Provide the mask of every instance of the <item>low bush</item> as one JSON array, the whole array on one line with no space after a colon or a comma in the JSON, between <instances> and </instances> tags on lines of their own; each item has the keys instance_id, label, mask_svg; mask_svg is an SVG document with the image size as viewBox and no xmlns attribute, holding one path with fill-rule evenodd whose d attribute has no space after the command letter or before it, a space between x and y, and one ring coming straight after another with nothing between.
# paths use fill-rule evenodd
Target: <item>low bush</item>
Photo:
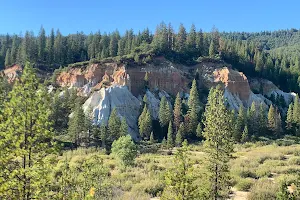
<instances>
[{"instance_id":1,"label":"low bush","mask_svg":"<svg viewBox=\"0 0 300 200\"><path fill-rule=\"evenodd\" d=\"M279 190L279 186L275 183L274 184L271 180L265 179L260 179L253 185L248 196L248 200L276 200L276 195Z\"/></svg>"},{"instance_id":2,"label":"low bush","mask_svg":"<svg viewBox=\"0 0 300 200\"><path fill-rule=\"evenodd\" d=\"M296 143L295 140L287 139L279 139L274 142L279 146L290 146Z\"/></svg>"},{"instance_id":3,"label":"low bush","mask_svg":"<svg viewBox=\"0 0 300 200\"><path fill-rule=\"evenodd\" d=\"M290 165L300 165L300 158L298 155L297 157L293 157L289 158L288 163Z\"/></svg>"},{"instance_id":4,"label":"low bush","mask_svg":"<svg viewBox=\"0 0 300 200\"><path fill-rule=\"evenodd\" d=\"M164 188L163 181L161 181L157 179L147 179L143 180L139 183L134 185L132 188L131 192L134 193L144 193L148 194L152 197L155 197L160 195Z\"/></svg>"},{"instance_id":5,"label":"low bush","mask_svg":"<svg viewBox=\"0 0 300 200\"><path fill-rule=\"evenodd\" d=\"M239 179L236 184L235 187L237 190L242 191L249 191L249 190L255 182L255 180L251 178L242 178L244 179Z\"/></svg>"}]
</instances>

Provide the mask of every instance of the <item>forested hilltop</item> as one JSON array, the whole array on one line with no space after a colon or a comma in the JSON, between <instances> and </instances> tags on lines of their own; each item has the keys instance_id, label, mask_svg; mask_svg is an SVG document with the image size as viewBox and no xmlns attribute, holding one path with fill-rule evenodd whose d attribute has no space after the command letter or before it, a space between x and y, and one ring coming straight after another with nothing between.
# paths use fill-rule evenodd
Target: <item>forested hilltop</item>
<instances>
[{"instance_id":1,"label":"forested hilltop","mask_svg":"<svg viewBox=\"0 0 300 200\"><path fill-rule=\"evenodd\" d=\"M161 23L153 34L148 28L135 34L132 29L127 30L122 36L117 30L111 33L104 33L98 32L87 35L81 32L64 36L58 31L51 30L50 34L47 35L43 27L36 37L33 32L26 31L24 36L14 35L6 35L0 36L0 67L4 68L15 63L22 64L26 61L30 61L45 70L51 71L62 66L66 66L73 63L87 61L96 61L111 57L121 60L130 58L136 61L141 62L149 60L154 55L164 55L169 59L176 62L188 64L192 64L198 59L202 57L218 57L232 64L241 71L245 72L246 75L263 77L272 81L283 89L289 91L299 91L299 49L300 35L299 30L295 29L274 31L272 32L265 31L257 33L236 32L228 33L223 32L219 33L217 29L213 28L211 32L204 32L193 25L188 30L181 24L178 31L175 31L170 24Z\"/></svg>"},{"instance_id":2,"label":"forested hilltop","mask_svg":"<svg viewBox=\"0 0 300 200\"><path fill-rule=\"evenodd\" d=\"M131 199L146 200L153 199L170 200L228 199L243 200L300 200L300 104L299 95L300 69L298 48L300 48L299 31L295 29L271 32L251 33L225 33L213 28L211 32L204 32L193 26L188 30L181 24L178 31L174 31L171 24L161 23L153 34L147 28L138 34L129 29L123 36L117 31L108 34L99 32L88 35L81 33L64 36L58 31L47 34L42 27L38 36L26 31L24 36L10 35L0 36L0 64L3 69L0 78L0 199L11 200L17 199L26 200L37 199L96 200L100 199L125 200Z\"/></svg>"}]
</instances>

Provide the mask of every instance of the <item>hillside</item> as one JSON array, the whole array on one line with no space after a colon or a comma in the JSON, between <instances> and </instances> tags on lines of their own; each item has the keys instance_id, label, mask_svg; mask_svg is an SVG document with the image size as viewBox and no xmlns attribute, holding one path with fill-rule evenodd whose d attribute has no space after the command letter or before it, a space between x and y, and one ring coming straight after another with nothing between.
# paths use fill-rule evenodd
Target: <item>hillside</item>
<instances>
[{"instance_id":1,"label":"hillside","mask_svg":"<svg viewBox=\"0 0 300 200\"><path fill-rule=\"evenodd\" d=\"M81 33L65 36L57 32L46 36L42 28L39 37L26 33L25 37L11 36L0 37L0 64L5 65L0 77L0 199L159 199L163 200L180 199L247 199L251 200L299 198L299 152L300 108L298 79L300 68L298 60L298 30L255 33L219 33L217 28L206 34L192 26L188 33L182 24L178 32L161 22L154 35L146 29L138 34L128 31L122 36L116 31L109 34L94 33L87 36Z\"/></svg>"}]
</instances>

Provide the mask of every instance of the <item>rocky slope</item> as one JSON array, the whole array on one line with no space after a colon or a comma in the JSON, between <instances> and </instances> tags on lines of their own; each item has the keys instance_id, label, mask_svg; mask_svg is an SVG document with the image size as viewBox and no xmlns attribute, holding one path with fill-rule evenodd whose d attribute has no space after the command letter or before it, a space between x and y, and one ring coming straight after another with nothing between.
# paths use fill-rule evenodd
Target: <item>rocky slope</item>
<instances>
[{"instance_id":1,"label":"rocky slope","mask_svg":"<svg viewBox=\"0 0 300 200\"><path fill-rule=\"evenodd\" d=\"M86 112L91 111L94 117L95 124L107 123L111 110L116 107L119 115L126 118L131 133L134 138L137 138L138 127L137 126L137 120L139 115L142 96L146 94L153 119L157 119L160 99L163 96L170 98L175 96L179 92L184 96L188 96L190 85L193 79L196 77L200 88L209 88L218 84L222 85L227 102L230 108L238 110L239 106L250 107L252 102L270 105L271 101L267 98L273 96L277 97L282 95L288 106L295 94L281 91L271 82L267 80L257 79L251 79L250 84L247 78L243 73L233 70L231 66L221 61L206 60L193 66L186 66L173 63L161 57L157 57L152 64L140 65L128 65L111 62L92 64L84 66L69 68L58 74L56 80L57 84L62 87L77 88L80 95L89 97L83 106ZM3 72L11 82L18 77L22 70L20 66L13 66ZM144 78L146 73L148 74L149 90L145 90L145 83Z\"/></svg>"},{"instance_id":2,"label":"rocky slope","mask_svg":"<svg viewBox=\"0 0 300 200\"><path fill-rule=\"evenodd\" d=\"M106 126L111 112L114 107L117 111L120 117L124 117L129 127L129 131L134 139L138 139L138 131L137 122L140 112L140 101L130 93L126 86L113 86L108 88L103 88L98 91L95 91L86 101L83 106L85 112L92 112L93 118L95 124L103 124L103 122Z\"/></svg>"},{"instance_id":3,"label":"rocky slope","mask_svg":"<svg viewBox=\"0 0 300 200\"><path fill-rule=\"evenodd\" d=\"M289 104L293 99L296 95L295 93L291 92L290 93L284 92L274 85L271 81L264 79L251 79L250 82L250 89L254 91L269 98L272 96L275 98L277 98L281 96L284 98L286 105L290 105Z\"/></svg>"},{"instance_id":4,"label":"rocky slope","mask_svg":"<svg viewBox=\"0 0 300 200\"><path fill-rule=\"evenodd\" d=\"M205 87L209 88L218 84L222 85L224 89L224 94L230 108L238 110L239 106L250 107L252 103L270 105L271 101L266 98L271 96L271 94L278 95L283 95L287 104L291 101L293 94L284 92L280 90L268 80L251 80L250 85L247 78L243 73L233 70L231 66L221 61L211 61L213 60L204 61L193 66L186 66L173 63L161 57L157 57L152 64L128 66L124 64L108 63L101 63L79 68L71 68L67 71L62 72L57 78L57 82L60 86L77 87L79 92L83 95L89 96L91 92L99 90L103 92L102 88L116 88L116 86L126 86L129 93L123 96L121 104L127 104L133 97L137 97L141 102L142 98L141 95L146 94L153 119L157 119L159 101L162 95L167 96L174 96L179 92L183 94L189 93L190 84L195 77L196 72L199 72L198 85L201 87ZM149 84L149 90L145 91L144 75L148 72ZM257 87L264 89L261 94L255 94L252 90L257 91ZM100 100L106 102L107 106L115 104L110 100ZM111 89L110 95L115 92L119 92L122 90ZM107 119L110 114L103 110ZM118 112L122 116L127 114ZM134 101L137 105L139 101ZM133 131L137 127L132 127ZM135 104L134 108L139 107ZM107 98L105 94L103 98ZM100 113L103 111L100 108ZM115 94L118 96L122 94Z\"/></svg>"}]
</instances>

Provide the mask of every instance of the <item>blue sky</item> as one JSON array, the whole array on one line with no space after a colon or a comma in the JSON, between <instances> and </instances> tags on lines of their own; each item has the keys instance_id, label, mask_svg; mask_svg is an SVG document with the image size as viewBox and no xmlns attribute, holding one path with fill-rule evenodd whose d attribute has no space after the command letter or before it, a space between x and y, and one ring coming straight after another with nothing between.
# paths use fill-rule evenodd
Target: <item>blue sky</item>
<instances>
[{"instance_id":1,"label":"blue sky","mask_svg":"<svg viewBox=\"0 0 300 200\"><path fill-rule=\"evenodd\" d=\"M24 33L27 29L38 33L42 24L48 34L51 28L55 29L59 28L64 35L81 31L87 33L99 31L104 32L110 32L117 29L122 33L127 29L132 28L137 31L147 27L154 33L156 25L163 21L167 23L171 22L175 30L182 22L188 29L193 22L197 28L201 28L205 31L210 31L214 24L221 31L251 31L272 30L292 28L300 29L300 14L299 10L300 0L254 0L250 1L240 0L150 0L146 1L136 0L117 0L113 1L109 0L104 1L102 0L2 0L0 10L0 34L13 33L19 34L20 32Z\"/></svg>"}]
</instances>

